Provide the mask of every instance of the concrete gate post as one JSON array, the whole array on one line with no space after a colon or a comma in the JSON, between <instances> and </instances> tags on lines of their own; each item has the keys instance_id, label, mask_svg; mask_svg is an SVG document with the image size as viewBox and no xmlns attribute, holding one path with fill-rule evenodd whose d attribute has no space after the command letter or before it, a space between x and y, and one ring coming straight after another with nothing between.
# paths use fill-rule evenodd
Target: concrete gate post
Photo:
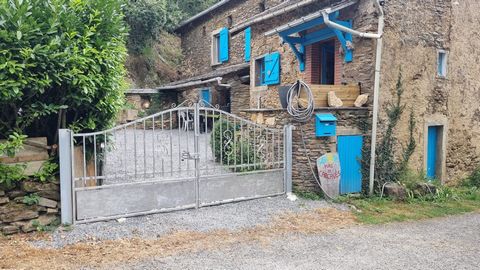
<instances>
[{"instance_id":1,"label":"concrete gate post","mask_svg":"<svg viewBox=\"0 0 480 270\"><path fill-rule=\"evenodd\" d=\"M72 178L73 174L72 167L72 131L67 129L59 129L59 153L60 175L61 206L61 220L62 224L73 224L73 202L72 185L73 183Z\"/></svg>"}]
</instances>

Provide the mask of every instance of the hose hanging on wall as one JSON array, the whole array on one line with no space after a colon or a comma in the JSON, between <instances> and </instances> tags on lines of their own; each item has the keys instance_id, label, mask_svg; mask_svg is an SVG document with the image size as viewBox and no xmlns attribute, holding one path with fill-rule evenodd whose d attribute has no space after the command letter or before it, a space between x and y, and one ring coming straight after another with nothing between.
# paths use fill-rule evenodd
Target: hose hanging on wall
<instances>
[{"instance_id":1,"label":"hose hanging on wall","mask_svg":"<svg viewBox=\"0 0 480 270\"><path fill-rule=\"evenodd\" d=\"M310 157L308 155L303 128L303 124L310 120L314 112L315 107L313 94L309 86L304 82L300 80L296 80L298 81L289 88L287 95L287 110L290 115L294 118L294 120L301 123L300 128L303 146L305 151L311 172L315 179L317 184L323 192L327 198L332 199L332 198L323 188L317 176L311 163ZM303 91L305 93L306 99L301 97Z\"/></svg>"},{"instance_id":2,"label":"hose hanging on wall","mask_svg":"<svg viewBox=\"0 0 480 270\"><path fill-rule=\"evenodd\" d=\"M288 112L295 120L299 122L304 123L310 120L310 119L313 114L315 105L314 102L314 98L311 90L309 86L304 82L300 80L296 80L298 81L289 89L287 96L287 108ZM303 91L306 94L306 105L302 104L305 99L300 98Z\"/></svg>"}]
</instances>

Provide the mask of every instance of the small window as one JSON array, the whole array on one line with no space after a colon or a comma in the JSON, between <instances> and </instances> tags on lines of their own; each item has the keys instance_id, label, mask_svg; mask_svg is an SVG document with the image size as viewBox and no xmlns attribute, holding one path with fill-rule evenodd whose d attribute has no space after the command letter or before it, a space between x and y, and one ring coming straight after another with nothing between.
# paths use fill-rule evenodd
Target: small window
<instances>
[{"instance_id":1,"label":"small window","mask_svg":"<svg viewBox=\"0 0 480 270\"><path fill-rule=\"evenodd\" d=\"M440 78L441 77L445 78L447 74L447 63L448 55L447 51L443 50L439 50L438 53L437 74Z\"/></svg>"},{"instance_id":2,"label":"small window","mask_svg":"<svg viewBox=\"0 0 480 270\"><path fill-rule=\"evenodd\" d=\"M255 86L258 86L265 85L265 76L264 61L264 57L260 58L255 61Z\"/></svg>"},{"instance_id":3,"label":"small window","mask_svg":"<svg viewBox=\"0 0 480 270\"><path fill-rule=\"evenodd\" d=\"M228 61L229 59L229 32L227 28L222 28L222 29L215 31L212 35L212 49L211 53L212 59L212 65L215 65L223 63Z\"/></svg>"},{"instance_id":4,"label":"small window","mask_svg":"<svg viewBox=\"0 0 480 270\"><path fill-rule=\"evenodd\" d=\"M228 27L231 27L233 24L233 19L231 15L230 14L227 18L227 23Z\"/></svg>"},{"instance_id":5,"label":"small window","mask_svg":"<svg viewBox=\"0 0 480 270\"><path fill-rule=\"evenodd\" d=\"M256 60L255 63L255 86L268 85L274 85L280 83L280 52L273 52L275 53L268 54L263 57Z\"/></svg>"}]
</instances>

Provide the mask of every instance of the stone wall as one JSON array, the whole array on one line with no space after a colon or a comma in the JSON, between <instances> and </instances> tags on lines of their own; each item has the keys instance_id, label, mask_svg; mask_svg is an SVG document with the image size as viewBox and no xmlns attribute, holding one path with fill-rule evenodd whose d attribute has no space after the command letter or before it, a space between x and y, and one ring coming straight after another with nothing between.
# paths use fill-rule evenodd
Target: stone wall
<instances>
[{"instance_id":1,"label":"stone wall","mask_svg":"<svg viewBox=\"0 0 480 270\"><path fill-rule=\"evenodd\" d=\"M281 38L277 35L266 37L263 34L268 31L312 12L312 10L319 10L331 4L329 1L319 1L319 2L256 25L252 26L252 58L250 71L250 77L252 78L250 100L250 108L280 108L278 96L278 85L268 86L255 86L253 79L256 73L254 60L266 54L277 51L281 53L281 81L280 85L288 85L292 84L299 79L307 81L311 81L311 74L308 73L308 66L306 72L300 72L298 60L291 49L288 44L284 44ZM355 47L353 57L353 61L349 63L345 63L342 58L336 57L335 78L335 84L360 84L362 93L372 93L373 89L375 49L375 42L371 40L367 40L354 37L353 42ZM359 5L342 10L340 17L342 19L352 19L354 29L376 32L376 22L377 22L375 10L370 1L360 1ZM307 46L306 55L308 65L309 53L309 49ZM336 50L341 50L337 43Z\"/></svg>"},{"instance_id":2,"label":"stone wall","mask_svg":"<svg viewBox=\"0 0 480 270\"><path fill-rule=\"evenodd\" d=\"M401 69L405 91L402 102L406 105L406 112L402 118L395 133L401 144L405 144L408 139L408 112L413 109L416 119L415 138L417 142L417 147L410 164L412 168L420 171L426 169L426 137L428 125L434 123L444 124L446 135L443 152L446 160L442 160L442 175L438 176L444 181L453 181L468 175L480 161L480 115L479 110L480 90L480 75L478 55L480 43L479 35L471 34L478 28L479 20L480 3L474 0L458 1L419 0L415 1L387 1L385 8L386 17L380 103L381 107L381 121L379 131L380 137L385 124L385 105L394 99L394 89ZM439 48L449 51L447 78L437 76L437 55Z\"/></svg>"},{"instance_id":3,"label":"stone wall","mask_svg":"<svg viewBox=\"0 0 480 270\"><path fill-rule=\"evenodd\" d=\"M224 27L229 27L227 20L230 15L233 25L243 21L261 12L259 5L264 0L246 0L244 1L232 1L209 15L192 23L188 26L188 30L184 30L179 33L182 39L182 47L185 59L182 64L182 76L186 77L203 74L211 71L218 67L222 67L235 64L244 63L244 33L243 31L230 36L230 49L228 62L220 65L212 66L211 57L212 32ZM275 1L267 1L266 7L273 5Z\"/></svg>"},{"instance_id":4,"label":"stone wall","mask_svg":"<svg viewBox=\"0 0 480 270\"><path fill-rule=\"evenodd\" d=\"M294 121L290 115L285 110L249 110L241 113L246 117L257 123L271 127L280 128L287 124L292 124L296 127L293 133L293 153L292 176L295 189L305 191L319 190L312 173L309 161L310 160L314 173L318 176L316 165L316 159L327 153L336 152L337 146L336 137L315 137L315 121L313 117L306 124L302 125ZM359 109L321 110L316 110L315 113L332 113L338 118L337 129L337 135L361 135L368 136L368 134L362 134L359 128L370 116L370 111L364 107ZM302 141L305 141L305 148Z\"/></svg>"},{"instance_id":5,"label":"stone wall","mask_svg":"<svg viewBox=\"0 0 480 270\"><path fill-rule=\"evenodd\" d=\"M49 225L59 225L60 192L58 182L44 183L25 181L18 184L16 188L5 190L0 189L0 232L5 235L23 232L25 233L41 229ZM38 198L38 202L32 205L28 205L25 200L25 196L31 196L33 195Z\"/></svg>"}]
</instances>

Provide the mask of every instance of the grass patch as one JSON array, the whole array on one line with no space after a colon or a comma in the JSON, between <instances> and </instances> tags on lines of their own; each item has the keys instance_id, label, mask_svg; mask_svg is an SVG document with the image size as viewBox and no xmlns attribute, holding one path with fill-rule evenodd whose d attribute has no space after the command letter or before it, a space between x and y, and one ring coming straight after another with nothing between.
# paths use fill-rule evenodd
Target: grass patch
<instances>
[{"instance_id":1,"label":"grass patch","mask_svg":"<svg viewBox=\"0 0 480 270\"><path fill-rule=\"evenodd\" d=\"M339 201L353 205L357 208L355 214L360 222L368 224L379 224L393 222L409 221L467 213L480 210L480 191L475 188L450 188L449 191L450 196L440 196L410 199L404 202L400 202L385 198L352 198L342 197Z\"/></svg>"},{"instance_id":2,"label":"grass patch","mask_svg":"<svg viewBox=\"0 0 480 270\"><path fill-rule=\"evenodd\" d=\"M294 194L298 196L300 198L308 200L323 200L323 195L319 193L314 192L302 191L294 191Z\"/></svg>"}]
</instances>

